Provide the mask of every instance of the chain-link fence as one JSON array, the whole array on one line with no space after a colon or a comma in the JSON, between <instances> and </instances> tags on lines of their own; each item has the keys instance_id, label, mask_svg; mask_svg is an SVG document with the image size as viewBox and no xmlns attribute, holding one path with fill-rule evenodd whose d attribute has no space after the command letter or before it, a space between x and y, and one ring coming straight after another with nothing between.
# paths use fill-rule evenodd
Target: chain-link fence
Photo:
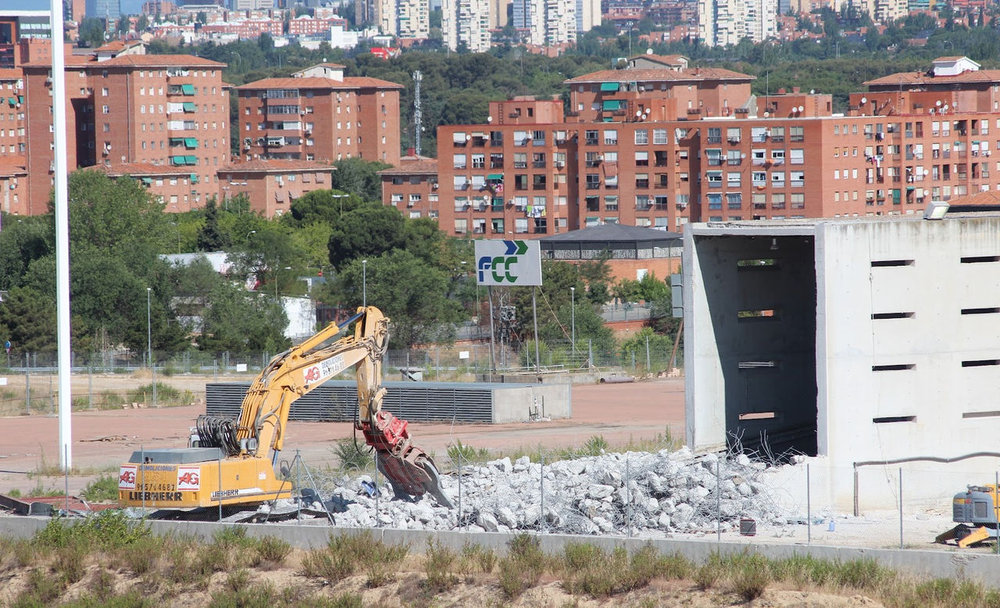
<instances>
[{"instance_id":1,"label":"chain-link fence","mask_svg":"<svg viewBox=\"0 0 1000 608\"><path fill-rule=\"evenodd\" d=\"M307 515L329 519L335 526L348 527L602 535L654 538L683 534L729 540L758 535L781 542L837 544L878 548L924 548L957 523L950 521L953 495L966 487L953 487L962 476L947 468L890 466L862 467L860 488L850 489L859 467L832 467L823 462L807 462L769 467L736 454L692 456L690 452L653 453L629 452L555 460L545 453L488 461L463 459L464 450L453 450L438 460L444 493L451 506L447 508L430 498L416 501L395 496L390 483L376 469L371 456L333 466L295 461L286 467L298 493L304 493ZM1000 480L1000 473L973 474L982 486ZM862 493L853 497L861 511L852 512L852 491Z\"/></svg>"},{"instance_id":2,"label":"chain-link fence","mask_svg":"<svg viewBox=\"0 0 1000 608\"><path fill-rule=\"evenodd\" d=\"M637 376L644 377L664 375L681 365L682 353L661 336L651 336L629 342L628 347L602 347L589 340L543 342L505 343L475 343L463 345L434 345L422 348L388 351L383 369L387 380L405 380L463 382L496 380L520 375L591 374L601 377ZM71 353L73 405L78 409L100 409L191 404L204 401L204 382L211 381L244 380L258 374L276 353L265 352L247 353L186 351L181 353L154 352L152 368L147 353L131 353L127 351L105 351L92 353ZM0 415L54 412L58 401L57 358L54 352L12 353L8 356L0 355ZM188 381L196 376L200 382Z\"/></svg>"}]
</instances>

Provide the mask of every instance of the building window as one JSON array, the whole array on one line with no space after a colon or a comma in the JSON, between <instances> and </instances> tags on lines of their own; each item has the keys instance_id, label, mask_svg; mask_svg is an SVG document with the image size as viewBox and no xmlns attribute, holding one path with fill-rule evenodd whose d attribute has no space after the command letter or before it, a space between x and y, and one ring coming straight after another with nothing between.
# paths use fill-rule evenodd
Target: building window
<instances>
[{"instance_id":1,"label":"building window","mask_svg":"<svg viewBox=\"0 0 1000 608\"><path fill-rule=\"evenodd\" d=\"M635 145L644 145L648 144L648 129L637 129L635 132Z\"/></svg>"}]
</instances>

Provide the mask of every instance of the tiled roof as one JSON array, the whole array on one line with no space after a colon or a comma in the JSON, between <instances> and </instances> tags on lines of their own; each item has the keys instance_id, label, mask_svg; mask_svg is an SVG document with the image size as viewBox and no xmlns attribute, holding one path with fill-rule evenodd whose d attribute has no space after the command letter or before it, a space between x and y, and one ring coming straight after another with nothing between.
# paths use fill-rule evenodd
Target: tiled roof
<instances>
[{"instance_id":1,"label":"tiled roof","mask_svg":"<svg viewBox=\"0 0 1000 608\"><path fill-rule=\"evenodd\" d=\"M630 57L631 60L645 59L667 65L677 65L682 63L687 60L686 56L677 54L667 55L645 54Z\"/></svg>"},{"instance_id":2,"label":"tiled roof","mask_svg":"<svg viewBox=\"0 0 1000 608\"><path fill-rule=\"evenodd\" d=\"M397 166L377 172L381 175L393 175L438 174L438 164L436 159L422 156L402 156Z\"/></svg>"},{"instance_id":3,"label":"tiled roof","mask_svg":"<svg viewBox=\"0 0 1000 608\"><path fill-rule=\"evenodd\" d=\"M189 55L121 55L99 63L103 66L168 67L211 67L224 68L227 64Z\"/></svg>"},{"instance_id":4,"label":"tiled roof","mask_svg":"<svg viewBox=\"0 0 1000 608\"><path fill-rule=\"evenodd\" d=\"M240 90L253 90L278 88L313 89L326 89L390 88L401 89L405 87L396 83L368 77L345 77L343 81L317 77L308 77L296 78L286 77L284 78L269 78L248 83L236 88Z\"/></svg>"},{"instance_id":5,"label":"tiled roof","mask_svg":"<svg viewBox=\"0 0 1000 608\"><path fill-rule=\"evenodd\" d=\"M167 175L181 175L196 172L193 167L188 167L165 165L158 165L151 163L118 163L110 166L100 164L87 167L85 169L101 171L111 176L121 176L125 175L136 176Z\"/></svg>"},{"instance_id":6,"label":"tiled roof","mask_svg":"<svg viewBox=\"0 0 1000 608\"><path fill-rule=\"evenodd\" d=\"M617 243L621 244L652 243L658 246L676 246L682 237L680 233L663 231L650 228L609 223L547 236L539 239L543 249L548 249L545 244L572 243Z\"/></svg>"},{"instance_id":7,"label":"tiled roof","mask_svg":"<svg viewBox=\"0 0 1000 608\"><path fill-rule=\"evenodd\" d=\"M659 82L725 80L735 80L749 82L756 78L753 76L722 68L690 68L682 70L662 69L648 69L604 70L580 76L564 81L565 84L613 82L647 82L654 81Z\"/></svg>"},{"instance_id":8,"label":"tiled roof","mask_svg":"<svg viewBox=\"0 0 1000 608\"><path fill-rule=\"evenodd\" d=\"M333 171L337 169L329 164L316 161L312 161L285 159L258 160L230 164L219 169L219 173L270 173L316 171Z\"/></svg>"},{"instance_id":9,"label":"tiled roof","mask_svg":"<svg viewBox=\"0 0 1000 608\"><path fill-rule=\"evenodd\" d=\"M980 70L965 72L951 76L937 76L923 72L906 72L893 74L864 82L865 86L925 86L933 84L955 84L988 83L1000 82L1000 70Z\"/></svg>"},{"instance_id":10,"label":"tiled roof","mask_svg":"<svg viewBox=\"0 0 1000 608\"><path fill-rule=\"evenodd\" d=\"M23 156L0 156L0 176L18 176L27 174L26 167L26 158Z\"/></svg>"}]
</instances>

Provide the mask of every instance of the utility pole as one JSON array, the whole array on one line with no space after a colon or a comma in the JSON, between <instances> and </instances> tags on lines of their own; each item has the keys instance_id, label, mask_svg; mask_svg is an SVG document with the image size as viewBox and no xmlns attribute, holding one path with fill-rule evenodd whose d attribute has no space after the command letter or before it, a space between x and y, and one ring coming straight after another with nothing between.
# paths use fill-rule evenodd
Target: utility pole
<instances>
[{"instance_id":1,"label":"utility pole","mask_svg":"<svg viewBox=\"0 0 1000 608\"><path fill-rule=\"evenodd\" d=\"M422 110L421 95L421 89L422 75L421 71L417 70L412 74L415 86L414 93L414 151L418 157L421 153Z\"/></svg>"}]
</instances>

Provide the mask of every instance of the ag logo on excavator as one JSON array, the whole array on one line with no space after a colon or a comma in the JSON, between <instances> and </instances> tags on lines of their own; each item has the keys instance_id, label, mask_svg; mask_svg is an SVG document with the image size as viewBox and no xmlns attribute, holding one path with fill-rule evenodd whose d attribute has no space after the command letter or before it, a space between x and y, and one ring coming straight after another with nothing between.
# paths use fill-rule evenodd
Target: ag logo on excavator
<instances>
[{"instance_id":1,"label":"ag logo on excavator","mask_svg":"<svg viewBox=\"0 0 1000 608\"><path fill-rule=\"evenodd\" d=\"M200 490L200 467L178 467L177 474L177 490L183 491Z\"/></svg>"}]
</instances>

